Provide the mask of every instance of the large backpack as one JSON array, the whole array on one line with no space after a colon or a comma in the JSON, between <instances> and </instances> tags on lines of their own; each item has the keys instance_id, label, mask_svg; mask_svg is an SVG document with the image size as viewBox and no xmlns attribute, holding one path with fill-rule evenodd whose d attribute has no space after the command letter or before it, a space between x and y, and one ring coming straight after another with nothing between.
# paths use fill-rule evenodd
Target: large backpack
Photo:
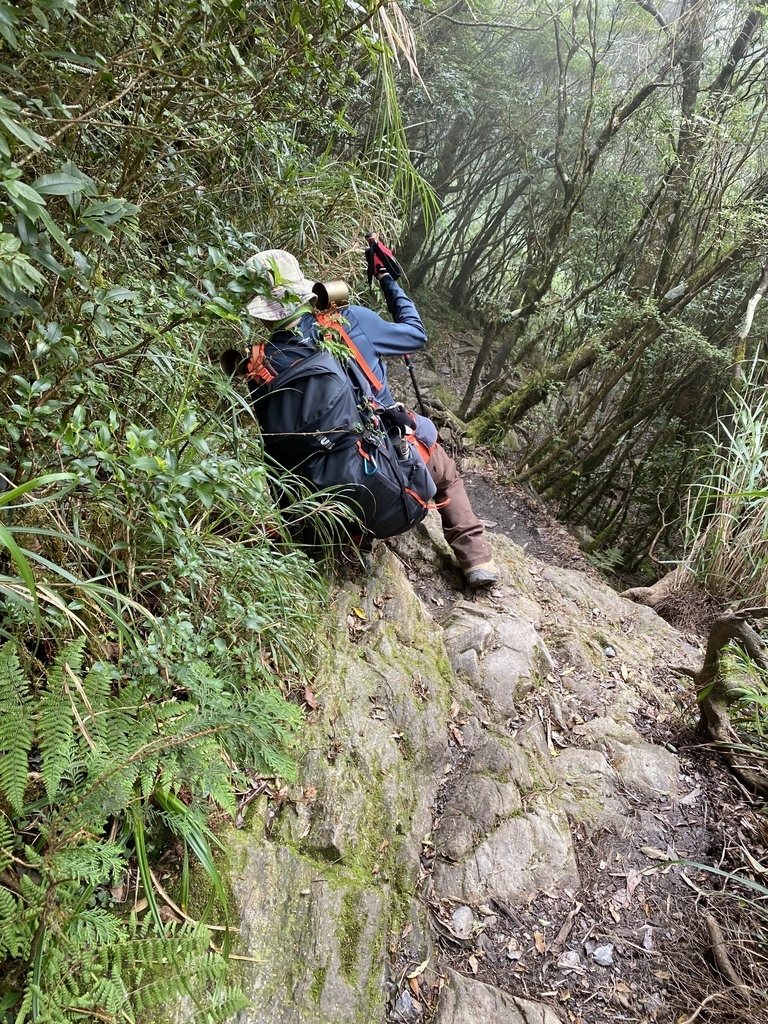
<instances>
[{"instance_id":1,"label":"large backpack","mask_svg":"<svg viewBox=\"0 0 768 1024\"><path fill-rule=\"evenodd\" d=\"M351 517L368 533L381 538L400 534L419 523L427 513L436 488L414 445L398 443L386 430L386 414L376 404L367 378L371 372L343 329L335 328L350 348L350 359L343 364L336 356L311 344L291 346L291 366L273 378L263 365L263 346L254 346L247 373L256 416L261 428L265 452L280 464L304 477L318 491L329 491L349 509Z\"/></svg>"}]
</instances>

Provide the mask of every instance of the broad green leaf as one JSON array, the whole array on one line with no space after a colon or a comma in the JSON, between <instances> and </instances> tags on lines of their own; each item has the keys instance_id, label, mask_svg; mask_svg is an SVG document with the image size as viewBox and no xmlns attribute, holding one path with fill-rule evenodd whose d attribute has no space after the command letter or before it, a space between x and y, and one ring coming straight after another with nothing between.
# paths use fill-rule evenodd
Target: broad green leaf
<instances>
[{"instance_id":1,"label":"broad green leaf","mask_svg":"<svg viewBox=\"0 0 768 1024\"><path fill-rule=\"evenodd\" d=\"M106 293L101 301L105 303L117 302L125 300L133 299L137 296L137 291L122 287L117 287L112 289L111 289Z\"/></svg>"},{"instance_id":2,"label":"broad green leaf","mask_svg":"<svg viewBox=\"0 0 768 1024\"><path fill-rule=\"evenodd\" d=\"M47 209L41 209L39 215L42 222L47 231L62 248L70 255L76 258L76 254L69 243L69 242L61 230L56 224Z\"/></svg>"},{"instance_id":3,"label":"broad green leaf","mask_svg":"<svg viewBox=\"0 0 768 1024\"><path fill-rule=\"evenodd\" d=\"M0 125L9 133L14 136L21 142L36 151L41 150L49 150L50 146L46 139L29 129L15 121L4 113L0 113Z\"/></svg>"},{"instance_id":4,"label":"broad green leaf","mask_svg":"<svg viewBox=\"0 0 768 1024\"><path fill-rule=\"evenodd\" d=\"M98 69L103 67L103 63L91 57L81 55L72 51L68 51L51 49L43 51L43 56L54 60L65 61L70 64L75 65L81 65L85 67Z\"/></svg>"},{"instance_id":5,"label":"broad green leaf","mask_svg":"<svg viewBox=\"0 0 768 1024\"><path fill-rule=\"evenodd\" d=\"M13 204L32 221L36 221L40 214L41 210L45 208L45 200L34 189L22 182L15 180L0 181L0 186L5 188Z\"/></svg>"},{"instance_id":6,"label":"broad green leaf","mask_svg":"<svg viewBox=\"0 0 768 1024\"><path fill-rule=\"evenodd\" d=\"M41 195L71 195L83 191L85 186L83 181L71 175L59 171L59 172L44 175L33 181L32 188Z\"/></svg>"},{"instance_id":7,"label":"broad green leaf","mask_svg":"<svg viewBox=\"0 0 768 1024\"><path fill-rule=\"evenodd\" d=\"M18 24L19 19L14 10L6 4L0 4L0 34L7 42L11 49L18 49L18 41L14 29Z\"/></svg>"}]
</instances>

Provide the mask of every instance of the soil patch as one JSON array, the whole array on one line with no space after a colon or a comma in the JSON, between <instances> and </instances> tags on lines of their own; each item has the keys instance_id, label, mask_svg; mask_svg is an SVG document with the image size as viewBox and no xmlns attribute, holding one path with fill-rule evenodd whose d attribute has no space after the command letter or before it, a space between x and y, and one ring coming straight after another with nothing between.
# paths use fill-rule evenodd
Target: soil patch
<instances>
[{"instance_id":1,"label":"soil patch","mask_svg":"<svg viewBox=\"0 0 768 1024\"><path fill-rule=\"evenodd\" d=\"M502 533L519 545L528 556L539 558L551 565L575 569L587 573L596 572L581 551L576 540L565 527L552 516L536 496L523 488L502 484L482 473L466 469L462 475L473 509L490 533Z\"/></svg>"}]
</instances>

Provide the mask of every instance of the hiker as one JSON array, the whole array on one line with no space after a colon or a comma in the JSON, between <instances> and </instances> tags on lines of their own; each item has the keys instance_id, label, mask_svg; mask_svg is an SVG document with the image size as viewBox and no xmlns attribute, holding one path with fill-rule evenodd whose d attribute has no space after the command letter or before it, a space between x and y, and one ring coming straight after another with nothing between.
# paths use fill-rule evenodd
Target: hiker
<instances>
[{"instance_id":1,"label":"hiker","mask_svg":"<svg viewBox=\"0 0 768 1024\"><path fill-rule=\"evenodd\" d=\"M439 511L446 540L452 548L470 588L484 587L497 582L500 577L481 523L473 512L455 463L439 443L435 425L427 418L411 412L395 402L388 385L384 356L405 356L423 347L428 339L425 328L414 305L378 258L373 256L373 273L381 287L393 322L389 322L365 307L350 305L343 308L343 326L366 367L371 391L375 399L404 430L415 435L417 446L436 488L434 502ZM275 249L261 252L250 258L246 266L253 270L261 270L272 281L277 281L268 297L257 295L247 305L248 312L263 323L271 334L261 357L269 375L276 375L288 369L295 357L295 347L303 337L311 337L318 329L312 311L314 283L304 276L295 257L286 251Z\"/></svg>"}]
</instances>

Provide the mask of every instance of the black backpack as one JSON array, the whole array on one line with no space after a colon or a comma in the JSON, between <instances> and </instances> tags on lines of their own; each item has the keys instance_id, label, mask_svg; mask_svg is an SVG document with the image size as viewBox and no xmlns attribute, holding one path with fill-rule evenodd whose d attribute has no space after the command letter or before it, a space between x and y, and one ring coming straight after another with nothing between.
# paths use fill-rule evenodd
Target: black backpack
<instances>
[{"instance_id":1,"label":"black backpack","mask_svg":"<svg viewBox=\"0 0 768 1024\"><path fill-rule=\"evenodd\" d=\"M264 346L255 346L247 370L254 410L261 428L265 452L279 464L305 478L316 491L330 492L348 508L351 516L366 532L383 539L406 531L425 518L436 488L414 444L405 443L399 432L387 433L386 411L377 406L367 379L371 372L344 331L333 325L350 348L350 359L344 364L328 351L321 351L315 344L290 346L291 366L273 378L263 365Z\"/></svg>"}]
</instances>

